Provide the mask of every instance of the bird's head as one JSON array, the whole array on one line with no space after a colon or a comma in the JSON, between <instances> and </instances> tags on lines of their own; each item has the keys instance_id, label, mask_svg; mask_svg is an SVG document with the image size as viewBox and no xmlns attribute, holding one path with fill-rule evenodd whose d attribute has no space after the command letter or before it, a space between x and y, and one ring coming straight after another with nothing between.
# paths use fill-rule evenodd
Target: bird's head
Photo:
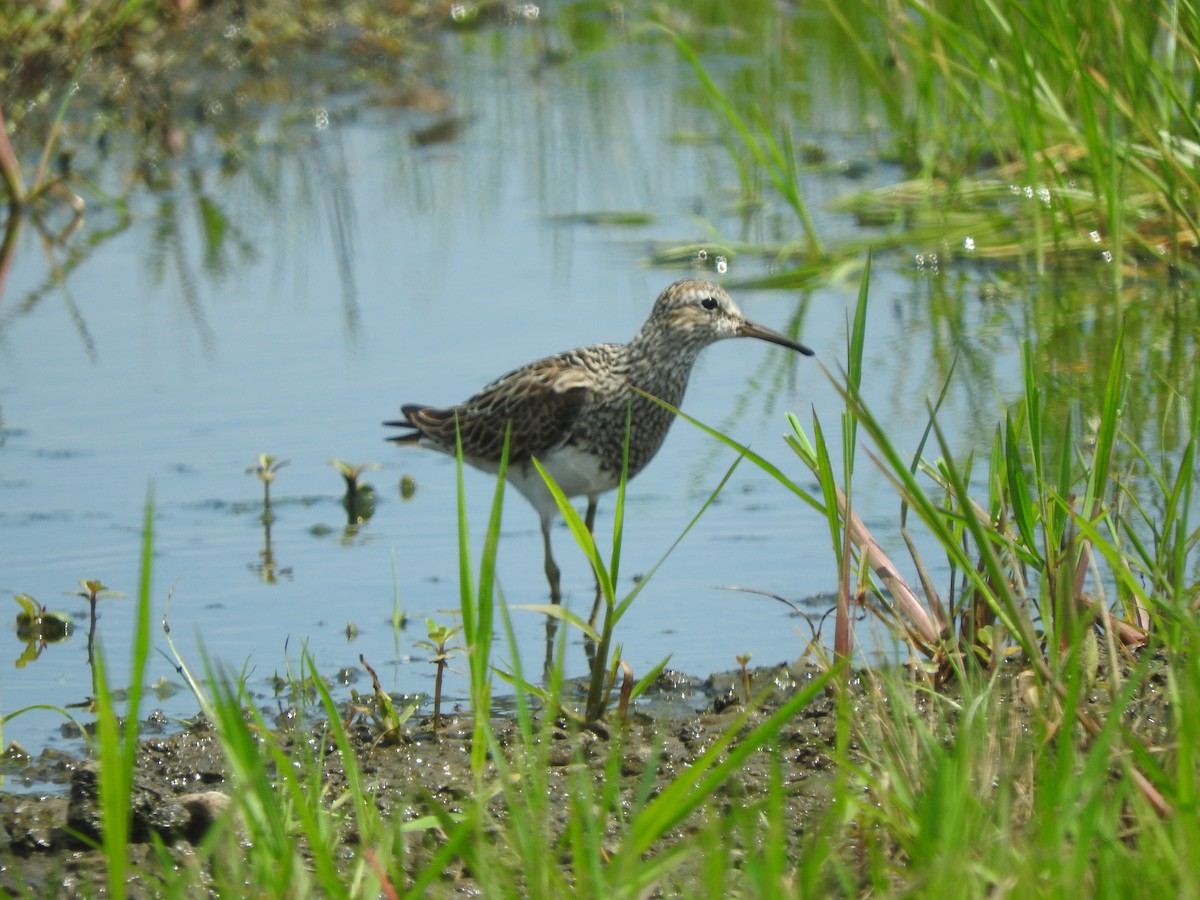
<instances>
[{"instance_id":1,"label":"bird's head","mask_svg":"<svg viewBox=\"0 0 1200 900\"><path fill-rule=\"evenodd\" d=\"M638 337L644 339L651 338L677 345L691 345L698 348L726 338L739 337L753 337L783 346L806 355L814 355L810 348L766 327L747 319L727 292L715 283L690 279L674 282L660 294L648 319Z\"/></svg>"}]
</instances>

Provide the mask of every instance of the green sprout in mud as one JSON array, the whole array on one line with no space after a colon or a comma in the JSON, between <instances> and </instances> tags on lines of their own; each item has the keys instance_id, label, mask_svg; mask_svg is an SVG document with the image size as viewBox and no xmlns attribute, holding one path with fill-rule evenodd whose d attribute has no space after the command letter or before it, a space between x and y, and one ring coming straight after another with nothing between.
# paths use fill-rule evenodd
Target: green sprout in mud
<instances>
[{"instance_id":1,"label":"green sprout in mud","mask_svg":"<svg viewBox=\"0 0 1200 900\"><path fill-rule=\"evenodd\" d=\"M374 695L372 699L366 700L352 690L351 708L356 714L361 712L370 714L381 731L377 743L398 743L401 738L401 729L405 722L411 717L418 707L418 703L411 703L402 710L398 710L392 698L382 686L375 670L366 660L364 655L360 654L358 659L371 677Z\"/></svg>"},{"instance_id":2,"label":"green sprout in mud","mask_svg":"<svg viewBox=\"0 0 1200 900\"><path fill-rule=\"evenodd\" d=\"M310 704L319 697L320 689L317 683L317 676L313 675L297 677L289 665L283 675L276 670L268 680L275 698L300 706Z\"/></svg>"},{"instance_id":3,"label":"green sprout in mud","mask_svg":"<svg viewBox=\"0 0 1200 900\"><path fill-rule=\"evenodd\" d=\"M750 675L747 666L751 658L751 653L736 655L736 660L739 664L743 691L743 702L749 705L750 699Z\"/></svg>"},{"instance_id":4,"label":"green sprout in mud","mask_svg":"<svg viewBox=\"0 0 1200 900\"><path fill-rule=\"evenodd\" d=\"M441 715L440 708L444 675L451 654L457 652L459 648L450 648L446 645L461 630L461 626L452 627L438 624L431 618L426 618L426 624L428 639L416 642L416 646L429 650L436 654L429 660L437 666L435 684L433 726L435 732L439 730L441 725Z\"/></svg>"}]
</instances>

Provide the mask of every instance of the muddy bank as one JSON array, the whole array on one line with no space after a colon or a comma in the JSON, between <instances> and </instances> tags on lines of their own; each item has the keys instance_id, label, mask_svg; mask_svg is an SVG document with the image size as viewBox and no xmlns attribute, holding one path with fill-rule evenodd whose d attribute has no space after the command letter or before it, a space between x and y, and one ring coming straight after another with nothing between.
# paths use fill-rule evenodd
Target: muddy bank
<instances>
[{"instance_id":1,"label":"muddy bank","mask_svg":"<svg viewBox=\"0 0 1200 900\"><path fill-rule=\"evenodd\" d=\"M628 724L590 731L536 715L546 768L548 831L556 838L566 833L582 777L591 781L596 797L611 796L615 776L622 809L635 810L672 783L726 734L746 709L744 673L736 670L698 679L666 670L640 701ZM87 843L101 838L95 762L48 750L37 758L4 761L9 785L47 785L40 793L0 793L0 894L90 896L105 892L105 857ZM214 823L228 817L234 788L217 735L210 724L200 719L179 733L144 737L138 748L132 804L133 896L153 896L162 865L191 870L189 888L204 896L214 887L209 858L196 850ZM431 815L435 808L451 815L478 810L470 761L472 721L466 715L445 715L436 733L430 717L409 719L398 733L385 735L371 718L346 707L347 731L364 790L385 821L403 823ZM784 725L776 740L756 752L695 812L661 842L665 846L733 810L749 806L781 787L785 826L781 832L790 858L798 858L805 835L832 799L837 716L833 697L821 692ZM849 680L854 718L850 757L872 768L889 729L903 729L902 719L917 715L949 746L956 732L955 701L935 702L928 686L888 691L873 672L863 672ZM1115 710L1105 662L1094 669L1081 700L1088 715L1101 722L1118 713L1123 726L1156 755L1169 749L1176 724L1161 653L1145 658L1123 657L1119 679L1133 676L1137 687ZM302 724L286 711L273 720L274 740L293 761L320 759L320 788L325 804L346 793L347 784L341 756L322 723ZM819 675L817 669L799 664L751 669L751 694L766 697L750 714L724 753L734 752L743 738ZM1009 723L992 722L994 727L1053 741L1024 673L1014 663L989 688ZM411 878L428 867L448 838L438 827L422 827L403 834L405 875ZM497 716L491 726L508 760L519 756L524 743L515 717ZM469 872L459 865L438 874L447 892L478 894ZM338 858L348 863L360 854L352 815L338 830ZM486 809L492 823L503 823L508 815L505 792L498 790ZM627 825L607 818L604 850L616 851ZM493 784L499 769L489 762L487 776ZM163 725L151 717L143 734Z\"/></svg>"},{"instance_id":2,"label":"muddy bank","mask_svg":"<svg viewBox=\"0 0 1200 900\"><path fill-rule=\"evenodd\" d=\"M650 690L624 730L614 726L607 737L569 727L561 720L546 730L553 829L564 830L570 808L569 793L581 766L589 769L597 785L617 768L624 800L630 802L649 776L657 793L714 744L744 710L742 672L735 671L698 679L667 671ZM5 765L9 783L42 786L40 793L0 793L0 892L40 895L90 896L104 889L104 856L86 843L100 838L101 820L97 805L97 767L93 761L49 750L34 759L10 758ZM132 809L132 861L144 871L135 876L137 894L154 893L153 880L144 875L158 865L151 838L164 842L177 866L196 856L194 846L231 804L229 774L216 733L202 718L177 734L144 738L138 749ZM464 811L474 789L470 765L471 722L468 716L444 715L441 730L433 732L430 719L410 719L398 740L384 741L372 722L355 722L348 731L368 794L385 817L404 822L428 814L430 797L451 813ZM778 740L778 761L786 790L790 840L798 840L812 814L825 806L835 723L833 701L821 696L787 725ZM816 669L782 666L751 670L753 692L773 685L774 691L744 726L745 734L815 677ZM736 777L721 787L703 815L719 814L742 798L766 795L773 754L753 755ZM443 840L435 829L406 834L406 868L412 873L424 866ZM327 740L321 752L328 796L337 796L346 787L339 753ZM281 741L289 752L311 752L322 731L321 726L292 728ZM500 746L517 751L522 740L513 717L498 717L492 724ZM353 852L354 830L343 828L347 859ZM503 793L493 802L497 817L504 817ZM446 872L447 883L461 881L463 872Z\"/></svg>"}]
</instances>

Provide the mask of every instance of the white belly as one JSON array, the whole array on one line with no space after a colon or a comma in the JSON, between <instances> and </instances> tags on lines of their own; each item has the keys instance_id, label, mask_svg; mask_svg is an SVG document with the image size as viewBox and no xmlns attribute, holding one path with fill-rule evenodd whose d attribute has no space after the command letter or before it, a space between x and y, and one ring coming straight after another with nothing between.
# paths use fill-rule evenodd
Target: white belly
<instances>
[{"instance_id":1,"label":"white belly","mask_svg":"<svg viewBox=\"0 0 1200 900\"><path fill-rule=\"evenodd\" d=\"M602 471L595 457L578 451L574 448L566 447L551 452L539 460L543 466L566 496L595 495L615 488L620 481L615 474ZM508 473L508 481L544 516L556 514L557 507L544 481L532 463L512 467Z\"/></svg>"}]
</instances>

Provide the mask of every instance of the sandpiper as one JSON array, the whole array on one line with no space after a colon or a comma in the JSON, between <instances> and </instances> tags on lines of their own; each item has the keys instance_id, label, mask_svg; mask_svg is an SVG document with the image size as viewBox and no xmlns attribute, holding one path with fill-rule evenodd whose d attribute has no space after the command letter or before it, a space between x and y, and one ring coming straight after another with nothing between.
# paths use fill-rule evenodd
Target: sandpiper
<instances>
[{"instance_id":1,"label":"sandpiper","mask_svg":"<svg viewBox=\"0 0 1200 900\"><path fill-rule=\"evenodd\" d=\"M593 528L598 496L619 485L629 415L628 478L643 470L662 444L674 414L633 390L633 386L678 408L694 363L702 348L725 338L754 337L812 356L811 348L747 319L722 287L710 282L683 279L667 287L657 299L647 321L627 344L594 344L538 360L502 376L459 405L441 408L412 404L400 407L405 418L383 424L412 430L387 439L399 444L416 444L454 455L456 446L456 424L461 437L464 461L481 470L497 473L507 426L511 426L507 479L533 505L540 517L544 548L544 565L553 604L561 602L560 572L552 557L550 527L559 509L531 459L536 458L568 497L586 495L588 502L585 520L589 531Z\"/></svg>"}]
</instances>

